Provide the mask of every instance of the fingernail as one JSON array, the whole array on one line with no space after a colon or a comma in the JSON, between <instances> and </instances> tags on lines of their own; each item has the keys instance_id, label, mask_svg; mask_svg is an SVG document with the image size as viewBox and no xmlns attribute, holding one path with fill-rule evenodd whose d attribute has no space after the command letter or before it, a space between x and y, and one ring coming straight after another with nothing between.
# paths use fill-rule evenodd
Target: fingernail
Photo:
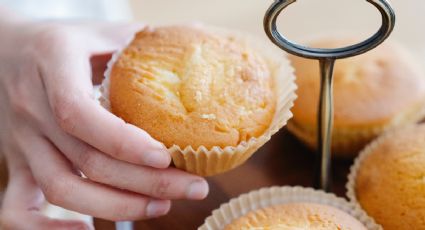
<instances>
[{"instance_id":1,"label":"fingernail","mask_svg":"<svg viewBox=\"0 0 425 230\"><path fill-rule=\"evenodd\" d=\"M164 215L169 211L170 205L170 201L162 200L151 200L148 204L146 208L146 216L149 218L156 217Z\"/></svg>"},{"instance_id":2,"label":"fingernail","mask_svg":"<svg viewBox=\"0 0 425 230\"><path fill-rule=\"evenodd\" d=\"M165 151L156 151L149 153L145 158L145 164L147 164L149 166L157 168L166 168L170 165L171 161L171 157L169 153Z\"/></svg>"},{"instance_id":3,"label":"fingernail","mask_svg":"<svg viewBox=\"0 0 425 230\"><path fill-rule=\"evenodd\" d=\"M204 199L207 195L209 191L209 188L207 182L203 180L199 180L192 182L189 186L187 192L187 198L189 199L193 199L197 200Z\"/></svg>"}]
</instances>

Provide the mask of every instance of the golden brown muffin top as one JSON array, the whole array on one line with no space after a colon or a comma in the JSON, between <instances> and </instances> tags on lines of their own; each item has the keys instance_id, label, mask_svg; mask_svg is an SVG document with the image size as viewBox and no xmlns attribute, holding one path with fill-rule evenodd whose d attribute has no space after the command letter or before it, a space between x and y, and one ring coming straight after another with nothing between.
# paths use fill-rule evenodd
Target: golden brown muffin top
<instances>
[{"instance_id":1,"label":"golden brown muffin top","mask_svg":"<svg viewBox=\"0 0 425 230\"><path fill-rule=\"evenodd\" d=\"M231 35L218 34L199 27L181 26L169 26L171 27L148 28L136 34L135 39L131 43L122 53L112 68L110 81L110 99L112 112L121 117L126 121L138 126L169 147L175 144L183 148L190 145L196 148L202 145L208 148L215 146L235 146L241 142L260 135L268 128L274 115L275 103L272 73L266 60L260 53L251 49L243 40Z\"/></svg>"},{"instance_id":2,"label":"golden brown muffin top","mask_svg":"<svg viewBox=\"0 0 425 230\"><path fill-rule=\"evenodd\" d=\"M357 129L387 126L411 115L424 106L425 98L425 76L415 61L407 51L392 42L386 42L370 52L351 58L336 61L334 73L334 127L340 127ZM294 117L293 121L297 124L312 128L316 127L316 118L320 84L319 65L317 61L291 56L296 72L296 82L299 87L297 92L298 98L293 109ZM353 39L321 39L309 44L315 47L334 48L356 43Z\"/></svg>"},{"instance_id":3,"label":"golden brown muffin top","mask_svg":"<svg viewBox=\"0 0 425 230\"><path fill-rule=\"evenodd\" d=\"M292 203L288 204L273 206L250 212L246 215L234 221L225 227L225 230L366 230L365 226L353 217L342 211L333 207L319 204L307 203Z\"/></svg>"},{"instance_id":4,"label":"golden brown muffin top","mask_svg":"<svg viewBox=\"0 0 425 230\"><path fill-rule=\"evenodd\" d=\"M386 137L366 156L360 165L355 183L356 196L362 207L372 217L387 230L421 229L425 229L425 124L406 128Z\"/></svg>"}]
</instances>

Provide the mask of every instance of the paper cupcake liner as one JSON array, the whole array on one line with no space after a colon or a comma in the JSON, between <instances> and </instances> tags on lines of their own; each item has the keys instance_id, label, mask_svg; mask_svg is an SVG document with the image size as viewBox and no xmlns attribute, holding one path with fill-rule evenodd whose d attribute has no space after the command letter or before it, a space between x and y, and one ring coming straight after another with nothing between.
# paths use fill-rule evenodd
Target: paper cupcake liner
<instances>
[{"instance_id":1,"label":"paper cupcake liner","mask_svg":"<svg viewBox=\"0 0 425 230\"><path fill-rule=\"evenodd\" d=\"M275 187L265 188L247 193L232 199L227 203L222 205L217 209L213 211L211 216L206 219L203 225L198 228L198 230L220 230L233 221L243 216L252 211L271 206L292 203L313 203L327 205L336 208L349 214L358 220L368 229L372 230L383 229L380 225L376 224L373 219L368 216L365 212L347 201L332 194L310 188L283 186L285 187Z\"/></svg>"},{"instance_id":2,"label":"paper cupcake liner","mask_svg":"<svg viewBox=\"0 0 425 230\"><path fill-rule=\"evenodd\" d=\"M369 143L382 134L401 127L420 122L425 116L425 105L421 108L413 111L404 116L404 120L402 117L396 119L388 125L378 126L356 130L345 128L333 129L333 137L337 137L332 139L332 151L334 156L344 158L352 158L357 156L359 151L360 151ZM312 150L317 150L316 130L311 130L303 129L293 121L289 121L287 127L289 131Z\"/></svg>"},{"instance_id":3,"label":"paper cupcake liner","mask_svg":"<svg viewBox=\"0 0 425 230\"><path fill-rule=\"evenodd\" d=\"M267 42L248 37L247 35L243 40L257 51L263 53L268 62L269 66L273 67L275 93L277 98L275 114L269 128L261 136L244 141L235 146L231 146L223 147L215 146L209 149L202 145L196 149L191 146L187 146L183 147L175 145L168 148L173 160L174 165L178 168L189 172L203 176L209 176L218 174L234 168L246 161L252 154L269 140L279 129L283 127L292 116L290 110L296 97L295 90L296 90L294 70L283 52L271 46L266 46ZM108 63L105 78L100 89L102 94L100 101L102 106L110 111L109 92L109 78L112 66L120 55L122 51L122 49L114 54ZM238 36L238 32L232 32L221 29L205 27L210 31Z\"/></svg>"}]
</instances>

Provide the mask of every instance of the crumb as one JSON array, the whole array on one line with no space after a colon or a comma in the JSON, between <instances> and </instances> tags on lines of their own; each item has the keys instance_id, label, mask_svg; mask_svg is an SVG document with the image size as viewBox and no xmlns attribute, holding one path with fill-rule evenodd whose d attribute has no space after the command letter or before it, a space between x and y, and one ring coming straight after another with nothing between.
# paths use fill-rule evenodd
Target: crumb
<instances>
[{"instance_id":1,"label":"crumb","mask_svg":"<svg viewBox=\"0 0 425 230\"><path fill-rule=\"evenodd\" d=\"M201 118L209 120L213 120L217 118L216 117L215 114L201 114Z\"/></svg>"}]
</instances>

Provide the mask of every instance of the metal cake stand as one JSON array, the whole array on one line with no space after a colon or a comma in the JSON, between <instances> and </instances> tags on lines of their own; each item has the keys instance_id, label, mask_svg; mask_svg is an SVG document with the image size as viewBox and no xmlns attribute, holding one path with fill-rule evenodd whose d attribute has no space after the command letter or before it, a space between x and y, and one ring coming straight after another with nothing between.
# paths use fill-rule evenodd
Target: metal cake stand
<instances>
[{"instance_id":1,"label":"metal cake stand","mask_svg":"<svg viewBox=\"0 0 425 230\"><path fill-rule=\"evenodd\" d=\"M331 184L330 178L331 160L331 145L333 114L333 84L333 68L336 60L339 59L351 57L365 53L376 47L384 41L389 36L393 29L395 24L395 14L390 4L385 0L366 0L378 9L382 16L382 25L376 33L366 40L357 44L341 48L329 49L312 48L299 45L289 40L285 37L277 30L276 21L279 15L283 10L297 0L276 0L266 12L264 20L264 28L266 33L273 43L288 53L298 56L310 59L315 59L319 61L321 79L319 104L317 121L318 125L317 141L318 145L318 158L317 165L318 171L317 187L328 192Z\"/></svg>"}]
</instances>

